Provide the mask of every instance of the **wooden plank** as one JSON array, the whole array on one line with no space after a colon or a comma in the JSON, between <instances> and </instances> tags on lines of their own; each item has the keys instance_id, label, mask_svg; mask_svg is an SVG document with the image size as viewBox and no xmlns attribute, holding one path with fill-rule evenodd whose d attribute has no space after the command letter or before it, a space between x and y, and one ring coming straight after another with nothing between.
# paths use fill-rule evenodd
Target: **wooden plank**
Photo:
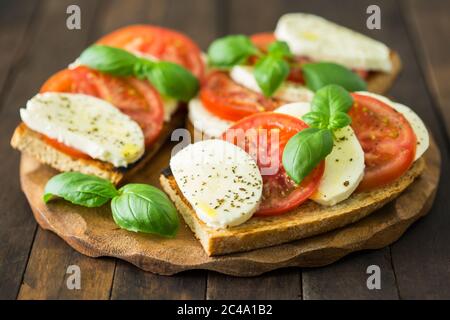
<instances>
[{"instance_id":1,"label":"wooden plank","mask_svg":"<svg viewBox=\"0 0 450 320\"><path fill-rule=\"evenodd\" d=\"M48 231L41 230L36 236L28 265L18 297L18 299L108 299L110 294L110 287L112 284L115 261L111 259L104 258L100 259L89 258L79 253L71 248L56 235ZM80 268L80 289L74 289L67 285L67 282L71 283L70 278L74 271L68 268L71 266L76 266Z\"/></svg>"},{"instance_id":2,"label":"wooden plank","mask_svg":"<svg viewBox=\"0 0 450 320\"><path fill-rule=\"evenodd\" d=\"M17 1L9 0L0 2L0 46L5 49L0 51L0 61L3 61L0 65L0 93L5 85L5 82L11 71L17 64L20 58L22 57L27 44L27 31L32 20L33 14L36 10L38 1L34 0L25 1L23 6L18 6Z\"/></svg>"},{"instance_id":3,"label":"wooden plank","mask_svg":"<svg viewBox=\"0 0 450 320\"><path fill-rule=\"evenodd\" d=\"M37 7L38 1L28 1L25 8L20 8L15 1L3 1L0 5L0 56L0 89L4 89L1 95L0 106L1 123L0 128L0 152L2 163L0 170L2 181L9 182L0 185L0 213L2 220L0 227L0 276L0 299L14 299L17 295L28 258L35 231L36 224L32 218L28 205L20 189L18 174L18 155L12 152L9 143L9 138L18 115L17 111L18 105L10 105L9 94L16 75L12 72L17 69L24 56L24 50L33 33L31 28L35 23L33 14Z\"/></svg>"},{"instance_id":4,"label":"wooden plank","mask_svg":"<svg viewBox=\"0 0 450 320\"><path fill-rule=\"evenodd\" d=\"M193 37L200 44L204 46L216 35L214 17L211 13L215 8L215 3L208 0L192 0L180 2L175 0L167 1L160 0L156 1L146 1L134 0L130 2L121 1L111 2L104 12L103 30L109 31L121 25L131 23L130 16L135 18L135 22L166 26L183 32ZM189 272L171 277L161 276L143 272L135 267L123 262L117 262L111 299L139 298L160 299L204 299L206 284L206 276L204 272ZM120 21L120 15L128 16L128 21ZM127 10L133 10L126 14L122 14Z\"/></svg>"},{"instance_id":5,"label":"wooden plank","mask_svg":"<svg viewBox=\"0 0 450 320\"><path fill-rule=\"evenodd\" d=\"M448 166L449 160L449 143L444 131L443 117L435 112L437 107L431 100L422 71L428 67L424 60L419 59L415 52L425 52L429 43L415 41L411 43L406 35L413 39L418 36L430 38L439 37L445 33L426 33L425 29L420 31L411 24L413 18L411 10L415 11L418 17L418 10L429 17L421 19L421 29L426 24L435 24L430 20L439 19L438 16L430 15L429 10L435 11L432 3L426 6L408 7L409 3L403 2L404 13L401 26L395 31L402 35L398 43L404 56L404 63L408 66L403 75L401 84L396 90L396 95L413 107L425 121L437 139L442 155L442 167L440 184L434 205L429 215L418 223L392 247L392 258L399 288L400 297L406 299L450 299L450 251L448 247L450 240L450 217L448 213L448 190L450 186L450 171ZM445 40L437 40L431 40L442 44L442 50L448 50ZM432 64L437 63L433 54ZM439 50L435 43L433 50ZM444 101L438 96L437 102ZM418 64L422 61L422 70ZM449 13L447 8L446 11L441 14ZM445 103L440 106L445 107ZM440 68L439 64L435 67Z\"/></svg>"},{"instance_id":6,"label":"wooden plank","mask_svg":"<svg viewBox=\"0 0 450 320\"><path fill-rule=\"evenodd\" d=\"M86 45L91 24L94 19L96 5L95 1L81 0L74 3L81 7L81 30L67 30L66 25L66 8L74 1L52 1L40 2L40 11L33 29L36 32L26 53L26 61L31 61L35 63L24 65L18 73L5 104L5 109L9 120L7 124L9 137L14 125L18 122L18 106L24 105L27 99L35 94L48 76L72 62ZM51 233L38 229L18 297L22 299L71 298L69 297L95 298L108 297L110 290L114 268L114 262L96 260L77 254L61 240ZM80 266L82 275L82 290L68 291L65 280L67 266L74 264ZM34 221L28 210L23 210L27 215L28 221ZM18 155L13 152L14 162L18 164ZM17 169L10 174L17 175ZM27 207L26 201L22 200L23 205ZM20 232L21 237L26 233Z\"/></svg>"},{"instance_id":7,"label":"wooden plank","mask_svg":"<svg viewBox=\"0 0 450 320\"><path fill-rule=\"evenodd\" d=\"M316 299L398 299L398 293L396 287L395 276L391 265L389 247L375 252L366 252L362 254L351 255L332 265L322 268L314 269L303 272L303 297L305 300ZM380 289L369 290L367 286L367 279L373 273L367 274L367 268L372 265L380 267L381 285Z\"/></svg>"},{"instance_id":8,"label":"wooden plank","mask_svg":"<svg viewBox=\"0 0 450 320\"><path fill-rule=\"evenodd\" d=\"M258 277L246 278L240 278L228 276L212 272L208 272L207 299L299 299L301 296L301 291L300 270L291 267L290 269L280 270L268 273ZM218 13L223 16L219 22L220 35L231 34L245 34L249 35L253 33L273 30L277 20L283 11L284 7L287 3L273 0L265 1L262 8L261 1L254 0L250 1L242 1L234 0L221 2L221 11Z\"/></svg>"},{"instance_id":9,"label":"wooden plank","mask_svg":"<svg viewBox=\"0 0 450 320\"><path fill-rule=\"evenodd\" d=\"M232 277L210 271L208 276L207 293L207 299L242 300L248 299L267 300L276 299L293 300L301 298L301 276L298 270L290 268L271 272L258 277L248 278L244 278Z\"/></svg>"},{"instance_id":10,"label":"wooden plank","mask_svg":"<svg viewBox=\"0 0 450 320\"><path fill-rule=\"evenodd\" d=\"M136 267L124 261L118 261L117 263L111 299L144 299L161 300L172 299L177 300L200 299L204 299L206 282L205 281L204 272L200 271L190 271L171 276L162 276L142 271Z\"/></svg>"},{"instance_id":11,"label":"wooden plank","mask_svg":"<svg viewBox=\"0 0 450 320\"><path fill-rule=\"evenodd\" d=\"M423 69L428 85L437 101L436 107L438 107L440 114L445 123L445 129L448 137L450 137L450 48L447 43L450 36L450 21L449 17L450 7L450 2L437 0L427 1L414 1L402 1L404 11L407 24L410 31L411 38L415 45L417 54L422 65Z\"/></svg>"}]
</instances>

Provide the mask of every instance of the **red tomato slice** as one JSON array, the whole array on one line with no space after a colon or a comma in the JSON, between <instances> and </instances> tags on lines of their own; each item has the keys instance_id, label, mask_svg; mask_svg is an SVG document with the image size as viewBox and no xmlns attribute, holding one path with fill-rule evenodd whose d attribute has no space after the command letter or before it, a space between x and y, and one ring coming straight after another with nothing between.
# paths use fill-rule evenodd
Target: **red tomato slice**
<instances>
[{"instance_id":1,"label":"red tomato slice","mask_svg":"<svg viewBox=\"0 0 450 320\"><path fill-rule=\"evenodd\" d=\"M137 53L148 54L159 59L176 63L185 67L191 71L194 75L200 79L203 77L204 68L204 64L201 56L201 52L197 45L188 37L178 32L169 29L147 25L133 25L116 30L101 38L97 43L110 46L122 48Z\"/></svg>"},{"instance_id":2,"label":"red tomato slice","mask_svg":"<svg viewBox=\"0 0 450 320\"><path fill-rule=\"evenodd\" d=\"M256 214L258 216L263 216L278 215L289 211L297 207L308 199L318 187L325 168L324 160L298 185L288 176L282 165L282 156L285 145L291 137L300 131L308 127L304 122L297 118L287 115L270 112L264 112L247 117L234 124L222 137L222 138L235 144L243 148L252 155L252 150L257 150L258 155L256 160L261 171L273 167L277 168L271 174L263 175L263 191L262 202L260 207ZM232 135L236 129L249 133L248 129L257 129L258 136L248 136L245 140L245 145L241 145L238 138ZM271 138L275 131L278 135L278 144L271 144ZM261 137L268 137L262 140Z\"/></svg>"},{"instance_id":3,"label":"red tomato slice","mask_svg":"<svg viewBox=\"0 0 450 320\"><path fill-rule=\"evenodd\" d=\"M146 145L150 145L158 136L163 126L163 105L160 96L150 84L146 82L132 78L118 78L89 69L85 67L79 67L74 69L66 69L59 72L48 79L41 88L40 92L58 92L81 93L98 97L109 102L128 115L140 125L143 131Z\"/></svg>"},{"instance_id":4,"label":"red tomato slice","mask_svg":"<svg viewBox=\"0 0 450 320\"><path fill-rule=\"evenodd\" d=\"M267 111L271 111L275 109L284 102L274 98L267 98L260 94L235 83L226 73L218 72L213 72L207 76L200 91L200 98L206 109L220 118L232 121L236 121L252 114Z\"/></svg>"},{"instance_id":5,"label":"red tomato slice","mask_svg":"<svg viewBox=\"0 0 450 320\"><path fill-rule=\"evenodd\" d=\"M363 179L358 188L360 190L369 190L389 183L395 180L405 173L410 167L414 159L416 147L416 137L409 123L402 114L396 111L386 104L374 98L353 93L352 95L354 99L354 104L349 113L352 119L352 127L365 153L365 174Z\"/></svg>"}]
</instances>

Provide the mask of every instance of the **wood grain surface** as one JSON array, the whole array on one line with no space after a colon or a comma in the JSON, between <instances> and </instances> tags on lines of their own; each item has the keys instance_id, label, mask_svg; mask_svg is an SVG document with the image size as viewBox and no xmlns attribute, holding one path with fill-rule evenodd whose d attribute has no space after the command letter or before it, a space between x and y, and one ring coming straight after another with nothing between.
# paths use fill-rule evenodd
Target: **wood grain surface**
<instances>
[{"instance_id":1,"label":"wood grain surface","mask_svg":"<svg viewBox=\"0 0 450 320\"><path fill-rule=\"evenodd\" d=\"M450 49L448 41L450 1L397 0L376 1L382 11L382 30L367 30L365 26L366 7L374 1L345 0L341 1L309 1L269 0L264 2L249 0L160 1L112 0L69 1L61 0L5 0L0 2L0 97L0 174L4 183L0 185L0 213L2 217L0 228L0 298L126 298L178 298L182 291L185 298L221 298L232 297L231 287L237 293L236 298L350 298L426 298L450 299L450 251L447 246L450 241L450 217L447 203L450 174L448 167L450 145L449 140L450 106L448 100L450 85L448 80ZM412 107L424 120L433 133L442 154L442 167L440 184L434 205L429 215L414 225L399 241L385 249L352 255L328 267L310 270L291 268L244 280L231 277L204 272L177 275L181 280L144 273L130 265L110 259L92 259L76 253L55 235L37 228L19 184L19 155L9 148L9 138L19 119L17 110L35 93L46 78L72 61L84 47L103 34L117 27L131 23L152 23L177 28L193 36L204 49L214 37L230 33L249 33L273 29L279 14L291 11L305 11L322 15L383 41L400 53L404 64L404 70L390 93L394 98ZM86 267L81 292L67 290L65 282L67 266L75 263ZM65 27L65 10L69 4L78 4L82 11L82 30L69 31ZM372 263L382 268L383 285L381 290L367 290L365 269ZM112 279L96 282L89 270L95 270L101 279ZM111 264L111 268L105 267L105 261Z\"/></svg>"}]
</instances>

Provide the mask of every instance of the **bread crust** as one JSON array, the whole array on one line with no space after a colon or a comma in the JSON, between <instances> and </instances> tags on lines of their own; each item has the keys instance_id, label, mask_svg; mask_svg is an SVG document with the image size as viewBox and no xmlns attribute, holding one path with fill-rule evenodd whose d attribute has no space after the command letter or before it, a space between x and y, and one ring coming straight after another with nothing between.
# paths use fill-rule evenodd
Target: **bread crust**
<instances>
[{"instance_id":1,"label":"bread crust","mask_svg":"<svg viewBox=\"0 0 450 320\"><path fill-rule=\"evenodd\" d=\"M76 158L58 150L47 143L42 139L40 134L32 130L22 123L16 128L11 140L11 146L16 149L36 159L40 162L48 165L60 171L75 171L96 176L110 180L113 184L118 184L144 166L145 166L171 134L174 129L182 126L185 116L185 108L180 108L172 117L171 122L165 123L157 140L152 144L150 148L147 148L142 158L135 163L126 168L118 168L109 163L100 160Z\"/></svg>"},{"instance_id":2,"label":"bread crust","mask_svg":"<svg viewBox=\"0 0 450 320\"><path fill-rule=\"evenodd\" d=\"M254 217L241 225L225 229L216 230L208 226L198 218L195 212L180 191L173 176L169 173L160 175L160 182L164 190L168 194L187 224L201 243L206 253L210 256L246 251L284 243L316 235L348 225L361 219L388 203L401 194L425 168L425 160L421 157L404 175L392 183L369 192L355 193L348 199L332 207L322 206L312 201L308 201L295 210L282 215L269 217Z\"/></svg>"}]
</instances>

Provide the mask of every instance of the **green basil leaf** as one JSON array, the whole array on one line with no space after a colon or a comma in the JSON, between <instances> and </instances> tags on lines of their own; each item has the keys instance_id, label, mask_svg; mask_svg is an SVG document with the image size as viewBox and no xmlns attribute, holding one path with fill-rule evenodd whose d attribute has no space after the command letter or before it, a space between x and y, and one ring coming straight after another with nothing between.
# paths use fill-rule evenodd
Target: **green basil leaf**
<instances>
[{"instance_id":1,"label":"green basil leaf","mask_svg":"<svg viewBox=\"0 0 450 320\"><path fill-rule=\"evenodd\" d=\"M333 138L331 130L314 128L307 128L294 135L288 142L285 147L282 158L282 161L284 168L289 176L298 184L332 151L333 145Z\"/></svg>"},{"instance_id":2,"label":"green basil leaf","mask_svg":"<svg viewBox=\"0 0 450 320\"><path fill-rule=\"evenodd\" d=\"M148 75L154 67L157 62L151 61L149 59L143 58L138 58L134 66L133 75L137 78L143 80L148 78Z\"/></svg>"},{"instance_id":3,"label":"green basil leaf","mask_svg":"<svg viewBox=\"0 0 450 320\"><path fill-rule=\"evenodd\" d=\"M248 57L259 53L258 49L255 46L247 36L241 35L230 35L218 39L212 42L208 49L208 60L211 65L221 68L229 68L235 65L240 64L247 60Z\"/></svg>"},{"instance_id":4,"label":"green basil leaf","mask_svg":"<svg viewBox=\"0 0 450 320\"><path fill-rule=\"evenodd\" d=\"M329 118L334 114L338 112L342 112L347 113L351 107L353 103L353 99L349 92L340 86L332 84L333 85L328 85L322 88L315 93L312 103L311 110L315 112L319 112L323 113Z\"/></svg>"},{"instance_id":5,"label":"green basil leaf","mask_svg":"<svg viewBox=\"0 0 450 320\"><path fill-rule=\"evenodd\" d=\"M328 127L330 129L337 129L342 128L351 124L351 120L352 121L350 117L347 113L342 112L338 112L334 114L333 114L329 122Z\"/></svg>"},{"instance_id":6,"label":"green basil leaf","mask_svg":"<svg viewBox=\"0 0 450 320\"><path fill-rule=\"evenodd\" d=\"M45 189L43 199L45 203L46 203L55 197L60 197L72 203L88 207L97 207L101 206L118 194L117 191L112 183L109 181L95 176L82 174L77 172L65 172L52 177L47 183Z\"/></svg>"},{"instance_id":7,"label":"green basil leaf","mask_svg":"<svg viewBox=\"0 0 450 320\"><path fill-rule=\"evenodd\" d=\"M331 63L321 62L323 63L309 63L302 66L304 76L307 87L313 91L316 91L329 84L336 84L341 86L347 90L352 92L357 91L363 91L367 90L367 85L364 80L359 77L358 75L342 65Z\"/></svg>"},{"instance_id":8,"label":"green basil leaf","mask_svg":"<svg viewBox=\"0 0 450 320\"><path fill-rule=\"evenodd\" d=\"M253 73L256 80L263 93L267 97L269 97L277 90L287 77L289 73L289 67L288 63L284 60L280 58L268 55L260 59L256 64Z\"/></svg>"},{"instance_id":9,"label":"green basil leaf","mask_svg":"<svg viewBox=\"0 0 450 320\"><path fill-rule=\"evenodd\" d=\"M158 189L152 186L144 184L127 184L119 190L119 195L112 200L111 205L113 218L117 225L126 230L137 232L151 233L169 237L173 237L176 233L179 227L179 217L176 209L165 193Z\"/></svg>"},{"instance_id":10,"label":"green basil leaf","mask_svg":"<svg viewBox=\"0 0 450 320\"><path fill-rule=\"evenodd\" d=\"M292 54L288 45L285 41L275 41L269 45L268 50L269 55L271 55L276 56L280 58L287 57L292 57Z\"/></svg>"},{"instance_id":11,"label":"green basil leaf","mask_svg":"<svg viewBox=\"0 0 450 320\"><path fill-rule=\"evenodd\" d=\"M327 128L328 126L329 120L328 116L323 113L319 112L309 112L302 117L302 120L306 122L310 127L317 128Z\"/></svg>"},{"instance_id":12,"label":"green basil leaf","mask_svg":"<svg viewBox=\"0 0 450 320\"><path fill-rule=\"evenodd\" d=\"M147 73L147 78L156 88L163 95L187 102L197 94L199 87L199 82L195 76L183 67L177 64L165 61L161 61L154 64Z\"/></svg>"},{"instance_id":13,"label":"green basil leaf","mask_svg":"<svg viewBox=\"0 0 450 320\"><path fill-rule=\"evenodd\" d=\"M136 56L122 49L101 45L92 45L83 51L78 60L82 64L96 70L118 76L130 76L134 74L134 66L138 59Z\"/></svg>"}]
</instances>

